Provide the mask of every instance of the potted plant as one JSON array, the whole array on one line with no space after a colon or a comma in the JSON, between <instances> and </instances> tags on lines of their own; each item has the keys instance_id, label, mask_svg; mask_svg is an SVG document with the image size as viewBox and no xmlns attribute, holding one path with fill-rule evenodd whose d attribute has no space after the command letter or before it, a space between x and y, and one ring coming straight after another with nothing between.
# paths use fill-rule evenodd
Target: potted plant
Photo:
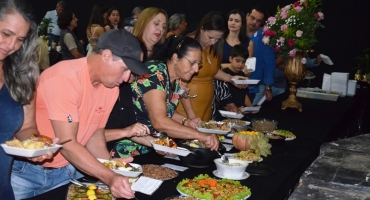
<instances>
[{"instance_id":1,"label":"potted plant","mask_svg":"<svg viewBox=\"0 0 370 200\"><path fill-rule=\"evenodd\" d=\"M276 56L282 56L286 58L285 70L285 74L290 85L290 97L285 101L283 103L282 109L289 107L298 109L301 113L302 109L302 105L296 100L296 85L304 78L306 71L306 65L305 67L307 53L317 41L315 34L315 30L320 27L324 28L320 21L324 19L324 14L320 11L319 6L322 4L320 0L299 0L282 8L278 6L276 15L268 18L264 27L264 35L263 40L264 44L268 45L274 49Z\"/></svg>"},{"instance_id":2,"label":"potted plant","mask_svg":"<svg viewBox=\"0 0 370 200\"><path fill-rule=\"evenodd\" d=\"M43 18L39 26L38 31L38 36L43 37L41 38L46 39L46 37L48 34L48 29L50 33L51 32L51 28L54 28L52 27L54 26L50 25L51 21L51 18Z\"/></svg>"}]
</instances>

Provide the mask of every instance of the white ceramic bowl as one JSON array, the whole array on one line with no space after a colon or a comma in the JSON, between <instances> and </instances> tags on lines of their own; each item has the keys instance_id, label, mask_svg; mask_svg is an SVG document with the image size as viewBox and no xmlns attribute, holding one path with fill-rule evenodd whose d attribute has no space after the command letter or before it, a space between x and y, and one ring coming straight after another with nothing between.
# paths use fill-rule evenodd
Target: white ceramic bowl
<instances>
[{"instance_id":1,"label":"white ceramic bowl","mask_svg":"<svg viewBox=\"0 0 370 200\"><path fill-rule=\"evenodd\" d=\"M229 158L229 164L224 164L222 163L220 158L218 158L213 161L215 162L217 169L217 173L222 176L225 177L231 177L229 178L236 177L242 177L249 163L247 162L231 158ZM232 166L232 164L236 164L237 163L241 164L241 166Z\"/></svg>"}]
</instances>

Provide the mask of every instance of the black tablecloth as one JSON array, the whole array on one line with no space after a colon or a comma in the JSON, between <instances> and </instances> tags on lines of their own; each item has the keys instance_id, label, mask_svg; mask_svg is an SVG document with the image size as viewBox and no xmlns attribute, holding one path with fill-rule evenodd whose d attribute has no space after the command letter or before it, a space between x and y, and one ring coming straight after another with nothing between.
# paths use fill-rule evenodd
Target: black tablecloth
<instances>
[{"instance_id":1,"label":"black tablecloth","mask_svg":"<svg viewBox=\"0 0 370 200\"><path fill-rule=\"evenodd\" d=\"M338 126L343 126L347 120L347 117L356 101L356 97L340 97L337 102L320 100L299 98L297 99L303 104L303 112L293 109L280 110L282 101L286 99L288 94L284 94L274 97L273 101L265 103L258 114L247 116L244 118L264 117L274 119L278 121L278 128L292 130L298 137L292 141L286 141L282 146L272 146L272 155L264 159L261 164L271 167L276 171L274 174L266 176L251 176L247 179L240 182L251 188L252 196L248 199L253 200L282 199L291 193L294 186L304 171L315 159L319 153L320 145L325 141L329 139ZM183 178L192 178L200 174L208 174L213 177L212 171L215 170L215 165L210 167L201 169L191 168L183 172L179 172L179 176L171 180L164 181L160 188L151 196L145 195L140 193L136 193L137 199L152 199L159 200L173 195L177 195L176 186ZM152 153L135 157L134 163L145 164L162 164L167 163L183 165L180 161L165 158L153 152ZM65 198L67 186L63 186L54 190L30 199L36 200L51 199L57 200Z\"/></svg>"}]
</instances>

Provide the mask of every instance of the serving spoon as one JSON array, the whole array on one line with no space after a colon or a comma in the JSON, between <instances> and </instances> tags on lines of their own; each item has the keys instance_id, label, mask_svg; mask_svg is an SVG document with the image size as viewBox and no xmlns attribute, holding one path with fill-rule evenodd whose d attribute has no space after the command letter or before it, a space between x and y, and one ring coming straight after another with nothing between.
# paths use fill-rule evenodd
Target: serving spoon
<instances>
[{"instance_id":1,"label":"serving spoon","mask_svg":"<svg viewBox=\"0 0 370 200\"><path fill-rule=\"evenodd\" d=\"M228 164L229 162L229 160L227 156L226 155L222 155L217 149L217 153L221 156L221 162L225 164Z\"/></svg>"}]
</instances>

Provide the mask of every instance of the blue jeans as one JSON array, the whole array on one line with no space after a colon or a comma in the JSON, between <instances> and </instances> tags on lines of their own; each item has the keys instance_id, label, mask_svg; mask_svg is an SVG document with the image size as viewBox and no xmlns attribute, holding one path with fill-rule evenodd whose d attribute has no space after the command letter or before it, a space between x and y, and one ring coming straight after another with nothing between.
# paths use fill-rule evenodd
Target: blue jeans
<instances>
[{"instance_id":1,"label":"blue jeans","mask_svg":"<svg viewBox=\"0 0 370 200\"><path fill-rule=\"evenodd\" d=\"M53 189L69 183L71 178L79 179L84 176L79 172L70 164L64 167L58 168L45 168L40 165L35 165L29 162L19 161L21 160L15 160L13 166L11 177L11 182L16 200L21 199L29 198L46 192Z\"/></svg>"}]
</instances>

